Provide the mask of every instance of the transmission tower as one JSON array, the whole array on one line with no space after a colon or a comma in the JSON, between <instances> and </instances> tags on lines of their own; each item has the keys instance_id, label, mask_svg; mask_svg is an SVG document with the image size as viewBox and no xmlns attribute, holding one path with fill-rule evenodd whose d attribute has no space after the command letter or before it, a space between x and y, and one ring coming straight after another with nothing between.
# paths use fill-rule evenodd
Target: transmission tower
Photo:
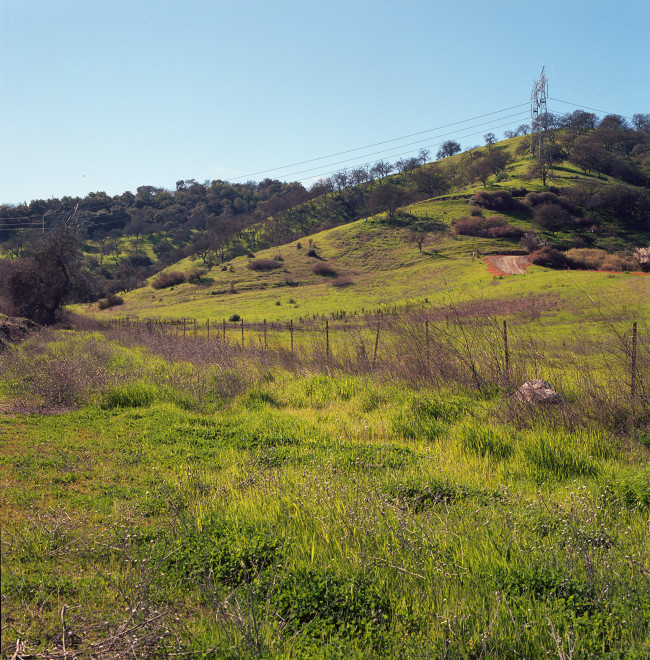
<instances>
[{"instance_id":1,"label":"transmission tower","mask_svg":"<svg viewBox=\"0 0 650 660\"><path fill-rule=\"evenodd\" d=\"M544 147L546 135L547 111L548 80L543 67L539 79L535 80L531 96L531 155L539 158L545 152ZM537 151L534 149L537 145Z\"/></svg>"}]
</instances>

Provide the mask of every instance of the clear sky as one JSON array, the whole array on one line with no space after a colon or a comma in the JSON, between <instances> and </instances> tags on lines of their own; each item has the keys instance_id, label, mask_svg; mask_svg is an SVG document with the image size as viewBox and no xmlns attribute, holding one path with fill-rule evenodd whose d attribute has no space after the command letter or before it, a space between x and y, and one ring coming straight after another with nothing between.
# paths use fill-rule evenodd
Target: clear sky
<instances>
[{"instance_id":1,"label":"clear sky","mask_svg":"<svg viewBox=\"0 0 650 660\"><path fill-rule=\"evenodd\" d=\"M501 138L505 129L529 122L529 112L528 104L534 80L546 66L550 97L624 116L650 111L650 0L246 0L0 0L0 202L11 203L104 191L112 196L145 184L173 189L178 179L245 181L251 179L309 180L347 166L417 154L418 148L429 146L434 154L442 140L458 139L464 148L481 143L489 130ZM350 153L282 169L286 165L354 149ZM564 113L576 107L549 100L549 111ZM422 134L369 148L362 147L417 133Z\"/></svg>"}]
</instances>

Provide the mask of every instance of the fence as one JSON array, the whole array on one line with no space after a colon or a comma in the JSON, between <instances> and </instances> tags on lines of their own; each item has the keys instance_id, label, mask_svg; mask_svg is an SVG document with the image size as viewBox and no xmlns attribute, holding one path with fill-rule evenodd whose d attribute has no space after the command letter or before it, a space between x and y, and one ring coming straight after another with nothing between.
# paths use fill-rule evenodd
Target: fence
<instances>
[{"instance_id":1,"label":"fence","mask_svg":"<svg viewBox=\"0 0 650 660\"><path fill-rule=\"evenodd\" d=\"M424 314L417 317L368 318L359 322L306 321L298 324L292 322L254 322L218 320L114 318L98 322L101 329L122 331L134 335L155 335L175 341L192 340L218 343L241 351L272 352L293 356L318 355L328 370L355 363L357 369L373 371L386 363L410 361L411 368L430 375L434 372L443 375L451 370L464 369L473 384L480 387L489 382L514 383L530 378L571 373L585 375L588 371L593 380L605 382L607 374L616 380L616 388L626 390L633 409L640 401L647 405L644 375L650 364L649 346L642 343L637 321L616 328L610 323L606 324L609 334L606 338L601 330L589 338L581 324L582 336L555 342L541 341L529 333L525 323L510 323L506 320L497 321L493 318L469 320L447 316L440 323Z\"/></svg>"}]
</instances>

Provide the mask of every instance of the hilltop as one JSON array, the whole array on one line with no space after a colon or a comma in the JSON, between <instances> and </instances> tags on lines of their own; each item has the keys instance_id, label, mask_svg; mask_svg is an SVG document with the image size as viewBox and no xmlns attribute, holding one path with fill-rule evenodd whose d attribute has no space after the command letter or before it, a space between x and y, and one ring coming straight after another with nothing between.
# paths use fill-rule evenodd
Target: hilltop
<instances>
[{"instance_id":1,"label":"hilltop","mask_svg":"<svg viewBox=\"0 0 650 660\"><path fill-rule=\"evenodd\" d=\"M548 148L540 158L530 158L530 135L515 135L498 143L492 133L485 136L487 144L458 153L460 145L449 140L432 163L426 150L411 159L342 171L305 189L301 184L266 180L256 183L178 181L175 192L147 186L111 199L101 192L80 199L34 201L25 209L5 209L4 213L50 213L53 218L75 205L74 219L83 229L83 259L77 261L75 292L78 312L106 318L114 315L141 318L228 318L235 315L252 321L302 319L335 314L364 314L382 304L396 309L425 301L430 305L446 299L504 298L558 282L558 269L571 272L559 278L564 282L612 284L589 271L617 272L650 270L648 239L650 231L650 137L646 115L637 115L634 128L614 114L599 121L594 115L580 111L553 119ZM520 267L530 262L524 284L493 280L508 273L496 267L493 255L518 255ZM18 232L3 244L4 254L20 258L33 252L28 234ZM8 312L30 316L29 311L15 309Z\"/></svg>"}]
</instances>

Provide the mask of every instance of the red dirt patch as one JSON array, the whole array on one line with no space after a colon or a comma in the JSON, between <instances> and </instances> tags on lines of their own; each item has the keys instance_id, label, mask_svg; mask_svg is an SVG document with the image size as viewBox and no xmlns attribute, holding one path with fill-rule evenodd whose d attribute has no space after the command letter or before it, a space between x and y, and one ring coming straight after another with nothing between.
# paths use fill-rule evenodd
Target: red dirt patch
<instances>
[{"instance_id":1,"label":"red dirt patch","mask_svg":"<svg viewBox=\"0 0 650 660\"><path fill-rule=\"evenodd\" d=\"M494 255L483 258L487 265L489 273L496 276L503 276L517 274L524 274L527 267L531 264L527 255Z\"/></svg>"}]
</instances>

